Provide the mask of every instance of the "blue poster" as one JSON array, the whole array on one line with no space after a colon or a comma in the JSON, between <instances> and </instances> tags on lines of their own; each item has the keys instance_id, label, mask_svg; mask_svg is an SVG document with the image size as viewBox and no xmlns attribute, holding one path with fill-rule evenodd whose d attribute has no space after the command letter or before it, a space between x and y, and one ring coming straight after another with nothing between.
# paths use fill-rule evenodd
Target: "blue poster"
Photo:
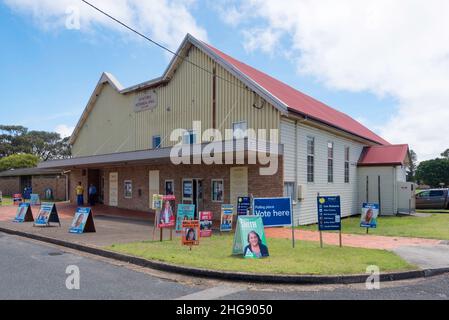
<instances>
[{"instance_id":1,"label":"blue poster","mask_svg":"<svg viewBox=\"0 0 449 320\"><path fill-rule=\"evenodd\" d=\"M321 196L317 198L318 216L318 223L320 231L337 231L341 230L341 214L340 197L336 196L332 197Z\"/></svg>"},{"instance_id":2,"label":"blue poster","mask_svg":"<svg viewBox=\"0 0 449 320\"><path fill-rule=\"evenodd\" d=\"M188 220L192 220L194 219L195 211L195 205L191 204L178 204L177 210L176 225L176 232L181 232L182 228L182 221L186 219Z\"/></svg>"},{"instance_id":3,"label":"blue poster","mask_svg":"<svg viewBox=\"0 0 449 320\"><path fill-rule=\"evenodd\" d=\"M69 230L70 233L83 234L84 230L88 216L89 217L91 209L89 208L78 208L76 212L73 220Z\"/></svg>"},{"instance_id":4,"label":"blue poster","mask_svg":"<svg viewBox=\"0 0 449 320\"><path fill-rule=\"evenodd\" d=\"M233 205L229 204L224 204L222 205L221 206L221 210L220 231L223 232L227 232L232 231L233 227L234 207Z\"/></svg>"},{"instance_id":5,"label":"blue poster","mask_svg":"<svg viewBox=\"0 0 449 320\"><path fill-rule=\"evenodd\" d=\"M292 209L291 198L254 198L253 203L253 215L262 217L263 223L265 227L286 226L290 226L292 223Z\"/></svg>"},{"instance_id":6,"label":"blue poster","mask_svg":"<svg viewBox=\"0 0 449 320\"><path fill-rule=\"evenodd\" d=\"M18 208L17 211L15 218L13 221L14 222L18 223L22 223L26 221L26 217L28 212L30 209L30 204L28 203L21 203Z\"/></svg>"},{"instance_id":7,"label":"blue poster","mask_svg":"<svg viewBox=\"0 0 449 320\"><path fill-rule=\"evenodd\" d=\"M38 226L47 226L49 223L50 216L54 210L54 203L42 203L38 216L35 222L35 225Z\"/></svg>"},{"instance_id":8,"label":"blue poster","mask_svg":"<svg viewBox=\"0 0 449 320\"><path fill-rule=\"evenodd\" d=\"M361 218L361 222L360 226L364 228L377 228L377 220L379 212L379 204L375 203L363 203L362 210Z\"/></svg>"},{"instance_id":9,"label":"blue poster","mask_svg":"<svg viewBox=\"0 0 449 320\"><path fill-rule=\"evenodd\" d=\"M31 194L30 197L30 204L33 205L39 205L40 203L40 199L39 194Z\"/></svg>"},{"instance_id":10,"label":"blue poster","mask_svg":"<svg viewBox=\"0 0 449 320\"><path fill-rule=\"evenodd\" d=\"M239 216L243 215L247 215L249 214L249 210L251 205L251 201L250 197L238 197L237 206L237 215Z\"/></svg>"}]
</instances>

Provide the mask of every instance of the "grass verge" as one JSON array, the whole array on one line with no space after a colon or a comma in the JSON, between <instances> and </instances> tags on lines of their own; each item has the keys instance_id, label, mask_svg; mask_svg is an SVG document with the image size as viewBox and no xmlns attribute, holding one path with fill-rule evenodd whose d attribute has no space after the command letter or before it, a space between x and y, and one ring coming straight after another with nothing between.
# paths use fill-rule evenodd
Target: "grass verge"
<instances>
[{"instance_id":1,"label":"grass verge","mask_svg":"<svg viewBox=\"0 0 449 320\"><path fill-rule=\"evenodd\" d=\"M319 248L319 244L315 242L298 241L295 250L291 246L291 240L268 238L270 257L262 259L245 259L241 256L231 256L233 235L215 235L211 238L201 238L201 244L190 251L188 247L182 246L179 239L173 241L155 242L138 242L112 245L106 249L148 259L186 266L216 270L236 271L256 273L279 274L303 274L326 275L365 274L368 265L378 265L382 272L391 271L402 271L416 269L416 267L409 264L394 253L388 251L345 247L327 246L323 249Z\"/></svg>"}]
</instances>

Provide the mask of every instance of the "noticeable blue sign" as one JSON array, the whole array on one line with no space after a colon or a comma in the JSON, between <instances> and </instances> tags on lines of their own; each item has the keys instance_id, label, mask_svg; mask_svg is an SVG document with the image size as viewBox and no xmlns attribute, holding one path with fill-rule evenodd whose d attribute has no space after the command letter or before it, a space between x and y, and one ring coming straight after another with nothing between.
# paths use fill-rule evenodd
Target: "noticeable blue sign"
<instances>
[{"instance_id":1,"label":"noticeable blue sign","mask_svg":"<svg viewBox=\"0 0 449 320\"><path fill-rule=\"evenodd\" d=\"M341 213L340 196L330 197L321 196L317 198L318 216L318 223L320 231L337 231L341 230Z\"/></svg>"},{"instance_id":2,"label":"noticeable blue sign","mask_svg":"<svg viewBox=\"0 0 449 320\"><path fill-rule=\"evenodd\" d=\"M291 198L254 198L253 203L253 215L262 217L263 223L265 227L288 226L292 225L292 211Z\"/></svg>"},{"instance_id":3,"label":"noticeable blue sign","mask_svg":"<svg viewBox=\"0 0 449 320\"><path fill-rule=\"evenodd\" d=\"M91 209L89 208L78 208L76 212L73 220L69 230L70 233L81 234L84 232L84 229L88 218L91 213Z\"/></svg>"},{"instance_id":4,"label":"noticeable blue sign","mask_svg":"<svg viewBox=\"0 0 449 320\"><path fill-rule=\"evenodd\" d=\"M379 204L375 203L363 203L362 209L361 222L360 226L366 228L377 228L377 220L379 213Z\"/></svg>"},{"instance_id":5,"label":"noticeable blue sign","mask_svg":"<svg viewBox=\"0 0 449 320\"><path fill-rule=\"evenodd\" d=\"M238 216L243 215L248 215L251 204L251 200L250 197L238 197L237 206L237 214Z\"/></svg>"},{"instance_id":6,"label":"noticeable blue sign","mask_svg":"<svg viewBox=\"0 0 449 320\"><path fill-rule=\"evenodd\" d=\"M18 223L22 223L26 221L27 216L28 212L30 209L30 204L28 203L21 203L18 208L17 211L15 218L13 221L14 222Z\"/></svg>"},{"instance_id":7,"label":"noticeable blue sign","mask_svg":"<svg viewBox=\"0 0 449 320\"><path fill-rule=\"evenodd\" d=\"M31 194L30 197L30 204L33 205L39 205L40 203L40 199L39 194Z\"/></svg>"}]
</instances>

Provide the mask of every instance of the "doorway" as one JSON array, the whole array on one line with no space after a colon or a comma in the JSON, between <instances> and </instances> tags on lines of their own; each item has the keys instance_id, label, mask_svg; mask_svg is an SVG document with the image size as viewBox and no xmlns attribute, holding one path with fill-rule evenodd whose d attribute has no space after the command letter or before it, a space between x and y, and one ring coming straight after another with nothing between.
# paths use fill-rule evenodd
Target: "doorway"
<instances>
[{"instance_id":1,"label":"doorway","mask_svg":"<svg viewBox=\"0 0 449 320\"><path fill-rule=\"evenodd\" d=\"M197 220L200 211L204 211L204 198L203 179L195 178L189 178L183 179L182 186L182 204L195 204L195 217Z\"/></svg>"}]
</instances>

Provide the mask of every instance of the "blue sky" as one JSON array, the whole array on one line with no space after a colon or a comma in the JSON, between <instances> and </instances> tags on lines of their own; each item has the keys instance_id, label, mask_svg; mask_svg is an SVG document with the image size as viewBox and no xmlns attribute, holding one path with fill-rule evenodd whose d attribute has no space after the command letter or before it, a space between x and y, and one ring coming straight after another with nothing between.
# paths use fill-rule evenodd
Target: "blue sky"
<instances>
[{"instance_id":1,"label":"blue sky","mask_svg":"<svg viewBox=\"0 0 449 320\"><path fill-rule=\"evenodd\" d=\"M59 126L74 128L102 72L110 72L126 87L160 76L169 62L169 55L159 48L118 27L96 20L95 12L85 6L81 10L87 26L77 30L69 30L62 24L54 23L56 18L64 15L64 9L58 8L48 0L0 0L0 96L1 124L23 125L31 129L53 131ZM419 137L399 134L406 129L414 132L408 123L404 123L405 128L395 132L395 127L406 113L402 108L405 101L409 102L406 92L412 92L413 86L405 89L397 84L405 81L398 75L408 74L403 69L395 70L390 62L388 67L383 65L390 57L376 60L377 54L362 60L363 55L357 54L361 61L351 61L351 57L340 57L338 50L343 52L358 51L357 42L351 42L349 49L341 46L342 40L332 34L323 36L323 41L316 40L323 32L322 25L316 26L305 18L283 26L276 18L278 13L269 4L252 8L237 0L225 0L219 6L213 1L189 0L187 4L180 4L179 0L167 0L162 3L177 4L185 9L191 27L204 35L209 43L236 58L271 75L367 124L373 130L394 142L409 142L428 156L435 154L435 150L427 150ZM164 36L150 23L129 19L129 23L135 23L147 35L157 37L164 44L174 48L179 44L188 27L179 26L175 37ZM314 42L306 37L316 30ZM366 65L369 69L365 74L361 71ZM176 28L176 22L172 22L171 29ZM127 3L126 0L117 0L117 3ZM287 2L283 14L289 10ZM97 0L99 7L104 1ZM252 5L260 0L251 0ZM254 43L249 49L248 43ZM385 72L376 72L385 68Z\"/></svg>"}]
</instances>

